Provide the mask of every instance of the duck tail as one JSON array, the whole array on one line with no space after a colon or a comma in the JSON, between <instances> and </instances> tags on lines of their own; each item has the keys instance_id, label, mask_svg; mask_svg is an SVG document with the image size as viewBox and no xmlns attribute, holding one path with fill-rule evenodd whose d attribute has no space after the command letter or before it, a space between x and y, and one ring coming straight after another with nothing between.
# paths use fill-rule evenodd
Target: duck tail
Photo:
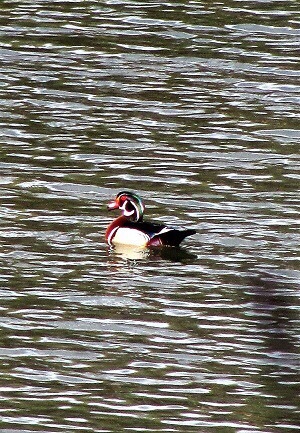
<instances>
[{"instance_id":1,"label":"duck tail","mask_svg":"<svg viewBox=\"0 0 300 433\"><path fill-rule=\"evenodd\" d=\"M171 246L179 246L180 243L187 237L195 234L197 230L192 229L178 230L174 229L160 235L160 237L163 241L164 244Z\"/></svg>"}]
</instances>

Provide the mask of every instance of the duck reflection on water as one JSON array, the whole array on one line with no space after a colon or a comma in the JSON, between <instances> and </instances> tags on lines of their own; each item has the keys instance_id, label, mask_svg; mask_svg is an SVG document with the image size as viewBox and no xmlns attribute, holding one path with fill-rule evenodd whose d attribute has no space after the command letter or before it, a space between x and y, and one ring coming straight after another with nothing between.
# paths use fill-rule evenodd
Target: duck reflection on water
<instances>
[{"instance_id":1,"label":"duck reflection on water","mask_svg":"<svg viewBox=\"0 0 300 433\"><path fill-rule=\"evenodd\" d=\"M192 261L197 258L197 255L191 253L180 247L173 247L163 246L159 248L138 247L133 245L121 244L117 244L109 248L109 254L113 257L117 257L129 261L133 262L137 262L149 259L159 260L159 259L172 261L173 262L179 262L183 263Z\"/></svg>"}]
</instances>

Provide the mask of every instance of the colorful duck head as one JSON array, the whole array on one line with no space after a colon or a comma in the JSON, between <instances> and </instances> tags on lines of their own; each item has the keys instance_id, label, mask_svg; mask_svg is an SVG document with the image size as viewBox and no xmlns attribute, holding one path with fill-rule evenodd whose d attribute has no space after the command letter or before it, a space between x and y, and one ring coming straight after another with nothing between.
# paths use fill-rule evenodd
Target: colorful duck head
<instances>
[{"instance_id":1,"label":"colorful duck head","mask_svg":"<svg viewBox=\"0 0 300 433\"><path fill-rule=\"evenodd\" d=\"M143 220L143 216L145 208L144 204L141 198L136 194L131 192L125 191L121 191L123 192L118 193L114 201L110 202L108 205L109 210L119 209L122 211L122 215L130 220L134 222L139 222Z\"/></svg>"}]
</instances>

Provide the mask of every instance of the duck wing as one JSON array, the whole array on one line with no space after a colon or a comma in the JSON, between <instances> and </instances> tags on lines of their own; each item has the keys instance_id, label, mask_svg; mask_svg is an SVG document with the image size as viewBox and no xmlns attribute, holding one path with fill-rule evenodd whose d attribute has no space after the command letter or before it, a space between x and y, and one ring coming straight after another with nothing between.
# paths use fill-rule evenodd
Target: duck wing
<instances>
[{"instance_id":1,"label":"duck wing","mask_svg":"<svg viewBox=\"0 0 300 433\"><path fill-rule=\"evenodd\" d=\"M192 229L176 229L172 228L160 234L159 237L161 240L163 245L175 246L179 246L180 243L188 236L192 235L196 233L196 230Z\"/></svg>"},{"instance_id":2,"label":"duck wing","mask_svg":"<svg viewBox=\"0 0 300 433\"><path fill-rule=\"evenodd\" d=\"M177 246L188 236L195 234L197 230L191 229L178 229L161 224L145 221L135 222L128 221L123 225L129 228L133 228L138 230L146 234L149 238L148 245L156 246L163 245L173 246Z\"/></svg>"}]
</instances>

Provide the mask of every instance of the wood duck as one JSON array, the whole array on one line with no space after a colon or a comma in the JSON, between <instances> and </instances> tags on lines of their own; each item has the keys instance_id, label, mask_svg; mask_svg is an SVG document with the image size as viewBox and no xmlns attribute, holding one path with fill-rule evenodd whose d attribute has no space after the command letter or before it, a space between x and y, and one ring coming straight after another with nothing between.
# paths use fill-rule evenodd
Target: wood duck
<instances>
[{"instance_id":1,"label":"wood duck","mask_svg":"<svg viewBox=\"0 0 300 433\"><path fill-rule=\"evenodd\" d=\"M126 191L119 192L115 199L108 204L108 210L121 209L122 215L113 221L107 228L105 236L106 240L109 245L116 245L120 244L137 246L141 247L156 246L178 246L185 237L195 234L197 232L192 229L177 229L156 223L143 221L143 216L145 208L143 201L137 194Z\"/></svg>"}]
</instances>

